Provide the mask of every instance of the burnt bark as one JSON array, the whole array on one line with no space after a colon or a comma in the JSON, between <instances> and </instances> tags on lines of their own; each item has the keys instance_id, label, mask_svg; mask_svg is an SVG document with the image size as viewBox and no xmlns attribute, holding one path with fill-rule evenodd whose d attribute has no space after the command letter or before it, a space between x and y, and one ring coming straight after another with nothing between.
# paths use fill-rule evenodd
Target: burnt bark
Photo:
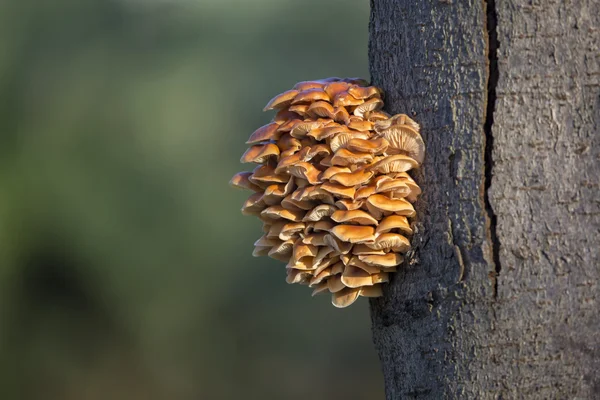
<instances>
[{"instance_id":1,"label":"burnt bark","mask_svg":"<svg viewBox=\"0 0 600 400\"><path fill-rule=\"evenodd\" d=\"M420 123L427 148L426 160L416 177L424 193L418 204L413 254L384 290L384 297L371 300L373 338L382 363L387 399L441 398L505 399L512 398L594 398L600 395L600 318L598 313L600 265L600 5L596 0L548 1L503 0L473 1L371 0L369 60L373 84L384 88L388 113L407 113Z\"/></svg>"}]
</instances>

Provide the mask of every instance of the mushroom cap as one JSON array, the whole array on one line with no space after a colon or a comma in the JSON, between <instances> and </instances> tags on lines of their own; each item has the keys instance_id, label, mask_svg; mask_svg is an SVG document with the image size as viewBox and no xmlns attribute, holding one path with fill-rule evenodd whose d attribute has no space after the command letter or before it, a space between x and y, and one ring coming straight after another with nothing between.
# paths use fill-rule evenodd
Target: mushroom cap
<instances>
[{"instance_id":1,"label":"mushroom cap","mask_svg":"<svg viewBox=\"0 0 600 400\"><path fill-rule=\"evenodd\" d=\"M302 145L299 139L295 138L288 133L284 133L277 141L276 144L280 149L281 153L288 150L292 150L295 152L301 149Z\"/></svg>"},{"instance_id":2,"label":"mushroom cap","mask_svg":"<svg viewBox=\"0 0 600 400\"><path fill-rule=\"evenodd\" d=\"M344 132L350 132L348 128L339 124L335 123L336 124L329 125L311 130L307 135L315 139L316 140L321 141L326 139L336 134Z\"/></svg>"},{"instance_id":3,"label":"mushroom cap","mask_svg":"<svg viewBox=\"0 0 600 400\"><path fill-rule=\"evenodd\" d=\"M406 253L410 248L410 242L407 238L402 235L395 233L385 233L378 235L373 243L366 244L373 249L382 250L392 250L393 252Z\"/></svg>"},{"instance_id":4,"label":"mushroom cap","mask_svg":"<svg viewBox=\"0 0 600 400\"><path fill-rule=\"evenodd\" d=\"M292 269L288 269L287 272L286 282L289 284L297 283L302 284L308 284L309 281L311 277L311 274L305 270Z\"/></svg>"},{"instance_id":5,"label":"mushroom cap","mask_svg":"<svg viewBox=\"0 0 600 400\"><path fill-rule=\"evenodd\" d=\"M327 84L322 80L318 80L316 81L301 81L294 85L293 89L300 90L298 91L303 91L315 88L322 88Z\"/></svg>"},{"instance_id":6,"label":"mushroom cap","mask_svg":"<svg viewBox=\"0 0 600 400\"><path fill-rule=\"evenodd\" d=\"M251 182L249 178L252 176L252 172L241 172L234 175L231 179L229 183L231 187L242 189L252 190L253 191L258 192L262 191L262 188L255 184Z\"/></svg>"},{"instance_id":7,"label":"mushroom cap","mask_svg":"<svg viewBox=\"0 0 600 400\"><path fill-rule=\"evenodd\" d=\"M344 289L346 287L345 286L341 280L341 274L336 274L329 277L327 281L329 290L331 293L335 293L340 291Z\"/></svg>"},{"instance_id":8,"label":"mushroom cap","mask_svg":"<svg viewBox=\"0 0 600 400\"><path fill-rule=\"evenodd\" d=\"M278 131L279 126L276 122L272 122L257 129L252 134L246 142L246 144L252 144L272 140L278 140L280 136L284 133Z\"/></svg>"},{"instance_id":9,"label":"mushroom cap","mask_svg":"<svg viewBox=\"0 0 600 400\"><path fill-rule=\"evenodd\" d=\"M374 138L369 140L353 137L355 138L350 139L346 146L349 150L358 152L362 152L374 154L379 154L385 151L389 144L384 138Z\"/></svg>"},{"instance_id":10,"label":"mushroom cap","mask_svg":"<svg viewBox=\"0 0 600 400\"><path fill-rule=\"evenodd\" d=\"M302 231L305 227L305 224L302 222L289 222L285 221L287 222L282 226L278 236L279 239L285 241L292 239L297 233Z\"/></svg>"},{"instance_id":11,"label":"mushroom cap","mask_svg":"<svg viewBox=\"0 0 600 400\"><path fill-rule=\"evenodd\" d=\"M383 283L384 282L388 282L389 280L389 273L385 272L379 272L381 273L371 275L373 284Z\"/></svg>"},{"instance_id":12,"label":"mushroom cap","mask_svg":"<svg viewBox=\"0 0 600 400\"><path fill-rule=\"evenodd\" d=\"M358 106L364 103L364 99L358 99L349 94L347 91L342 91L338 93L333 97L333 105L336 107L347 107Z\"/></svg>"},{"instance_id":13,"label":"mushroom cap","mask_svg":"<svg viewBox=\"0 0 600 400\"><path fill-rule=\"evenodd\" d=\"M358 297L360 290L359 288L346 288L342 290L332 294L332 303L335 307L340 308L344 308L349 306L355 302Z\"/></svg>"},{"instance_id":14,"label":"mushroom cap","mask_svg":"<svg viewBox=\"0 0 600 400\"><path fill-rule=\"evenodd\" d=\"M344 148L340 148L334 154L331 161L333 165L342 166L348 166L367 163L373 160L373 155L369 153L353 152Z\"/></svg>"},{"instance_id":15,"label":"mushroom cap","mask_svg":"<svg viewBox=\"0 0 600 400\"><path fill-rule=\"evenodd\" d=\"M353 172L339 172L331 176L329 181L338 183L344 186L351 187L359 185L368 182L374 173L363 169L358 169Z\"/></svg>"},{"instance_id":16,"label":"mushroom cap","mask_svg":"<svg viewBox=\"0 0 600 400\"><path fill-rule=\"evenodd\" d=\"M404 114L397 114L382 122L375 125L374 128L376 132L380 132L388 128L393 125L398 125L400 126L405 125L410 127L414 130L418 132L420 131L420 126L413 120Z\"/></svg>"},{"instance_id":17,"label":"mushroom cap","mask_svg":"<svg viewBox=\"0 0 600 400\"><path fill-rule=\"evenodd\" d=\"M311 88L302 91L297 94L291 104L305 103L309 103L317 101L325 101L329 102L331 100L328 94L321 88Z\"/></svg>"},{"instance_id":18,"label":"mushroom cap","mask_svg":"<svg viewBox=\"0 0 600 400\"><path fill-rule=\"evenodd\" d=\"M376 193L389 192L393 192L396 198L405 197L410 194L410 189L404 180L398 179L394 179L388 178L390 179L381 180L377 182L376 187Z\"/></svg>"},{"instance_id":19,"label":"mushroom cap","mask_svg":"<svg viewBox=\"0 0 600 400\"><path fill-rule=\"evenodd\" d=\"M314 186L310 186L302 187L296 190L292 194L292 199L301 201L306 200L321 200L322 203L331 204L333 205L335 202L333 197L330 193L326 191L321 188L322 185L318 185Z\"/></svg>"},{"instance_id":20,"label":"mushroom cap","mask_svg":"<svg viewBox=\"0 0 600 400\"><path fill-rule=\"evenodd\" d=\"M286 209L279 205L271 206L265 209L261 212L261 216L271 219L280 219L280 218L289 220L295 222L300 222L304 216L305 212L302 210L294 211L296 210L290 210Z\"/></svg>"},{"instance_id":21,"label":"mushroom cap","mask_svg":"<svg viewBox=\"0 0 600 400\"><path fill-rule=\"evenodd\" d=\"M369 265L360 260L357 255L352 255L348 261L347 260L347 265L352 266L354 266L362 269L372 275L381 272L381 268L375 266ZM358 244L353 246L354 247L364 245L362 244Z\"/></svg>"},{"instance_id":22,"label":"mushroom cap","mask_svg":"<svg viewBox=\"0 0 600 400\"><path fill-rule=\"evenodd\" d=\"M367 200L367 204L369 204L375 208L383 211L387 211L395 213L399 215L404 215L409 217L413 217L415 215L415 211L412 205L407 201L403 199L391 199L383 195L379 194L375 194L370 196Z\"/></svg>"},{"instance_id":23,"label":"mushroom cap","mask_svg":"<svg viewBox=\"0 0 600 400\"><path fill-rule=\"evenodd\" d=\"M410 226L406 217L399 215L389 215L379 222L379 224L376 229L377 234L387 233L393 230L397 230L401 233L408 235L412 235L413 231Z\"/></svg>"},{"instance_id":24,"label":"mushroom cap","mask_svg":"<svg viewBox=\"0 0 600 400\"><path fill-rule=\"evenodd\" d=\"M288 110L284 109L283 109L279 111L278 111L276 115L274 116L273 121L279 124L281 124L288 121L289 120L301 119L300 115Z\"/></svg>"},{"instance_id":25,"label":"mushroom cap","mask_svg":"<svg viewBox=\"0 0 600 400\"><path fill-rule=\"evenodd\" d=\"M262 199L264 194L259 192L252 195L248 197L243 206L241 210L243 215L256 215L256 216L260 215L262 211L266 208L266 205Z\"/></svg>"},{"instance_id":26,"label":"mushroom cap","mask_svg":"<svg viewBox=\"0 0 600 400\"><path fill-rule=\"evenodd\" d=\"M403 154L408 156L415 160L419 165L423 162L425 151L425 145L420 134L408 125L393 125L388 128L378 133L389 142L388 154Z\"/></svg>"},{"instance_id":27,"label":"mushroom cap","mask_svg":"<svg viewBox=\"0 0 600 400\"><path fill-rule=\"evenodd\" d=\"M324 101L318 101L311 104L310 105L307 110L307 115L313 118L320 118L318 117L327 118L334 118L334 110L333 106L329 103Z\"/></svg>"},{"instance_id":28,"label":"mushroom cap","mask_svg":"<svg viewBox=\"0 0 600 400\"><path fill-rule=\"evenodd\" d=\"M333 166L328 168L322 173L321 178L321 179L328 180L335 175L341 173L350 173L352 172L350 168L348 167L341 167Z\"/></svg>"},{"instance_id":29,"label":"mushroom cap","mask_svg":"<svg viewBox=\"0 0 600 400\"><path fill-rule=\"evenodd\" d=\"M403 257L397 253L391 252L382 255L370 254L359 255L359 260L369 265L374 266L385 268L398 266L403 261Z\"/></svg>"},{"instance_id":30,"label":"mushroom cap","mask_svg":"<svg viewBox=\"0 0 600 400\"><path fill-rule=\"evenodd\" d=\"M300 262L300 260L306 257L315 257L318 252L318 247L310 244L304 244L301 239L297 239L293 246L293 254L290 260L290 264L296 264Z\"/></svg>"},{"instance_id":31,"label":"mushroom cap","mask_svg":"<svg viewBox=\"0 0 600 400\"><path fill-rule=\"evenodd\" d=\"M259 145L254 145L247 149L239 161L243 163L248 163L252 162L260 164L264 164L271 158L278 159L280 152L279 148L275 144L271 143Z\"/></svg>"},{"instance_id":32,"label":"mushroom cap","mask_svg":"<svg viewBox=\"0 0 600 400\"><path fill-rule=\"evenodd\" d=\"M294 187L292 179L285 184L273 184L268 186L264 191L263 200L267 205L271 206L279 204L284 197L291 193Z\"/></svg>"},{"instance_id":33,"label":"mushroom cap","mask_svg":"<svg viewBox=\"0 0 600 400\"><path fill-rule=\"evenodd\" d=\"M334 106L334 121L346 124L351 120L349 120L350 116L348 112L345 108L346 107L338 106Z\"/></svg>"},{"instance_id":34,"label":"mushroom cap","mask_svg":"<svg viewBox=\"0 0 600 400\"><path fill-rule=\"evenodd\" d=\"M333 223L331 221L325 220L321 220L316 222L313 226L313 230L316 232L322 231L327 232L333 227Z\"/></svg>"},{"instance_id":35,"label":"mushroom cap","mask_svg":"<svg viewBox=\"0 0 600 400\"><path fill-rule=\"evenodd\" d=\"M341 276L341 281L346 287L353 288L359 288L363 286L371 285L373 284L371 274L358 267L347 265L344 270Z\"/></svg>"},{"instance_id":36,"label":"mushroom cap","mask_svg":"<svg viewBox=\"0 0 600 400\"><path fill-rule=\"evenodd\" d=\"M291 240L282 241L275 245L269 250L268 255L269 256L278 260L281 261L287 262L292 254L294 241L290 239Z\"/></svg>"},{"instance_id":37,"label":"mushroom cap","mask_svg":"<svg viewBox=\"0 0 600 400\"><path fill-rule=\"evenodd\" d=\"M373 98L359 105L357 105L353 112L354 115L359 117L364 118L366 114L372 111L377 111L383 107L383 101L378 98Z\"/></svg>"},{"instance_id":38,"label":"mushroom cap","mask_svg":"<svg viewBox=\"0 0 600 400\"><path fill-rule=\"evenodd\" d=\"M345 91L351 86L349 83L345 82L341 82L337 81L339 82L332 82L326 85L324 89L331 99L333 99L340 93Z\"/></svg>"},{"instance_id":39,"label":"mushroom cap","mask_svg":"<svg viewBox=\"0 0 600 400\"><path fill-rule=\"evenodd\" d=\"M350 243L358 243L373 242L375 239L375 228L371 226L347 225L337 225L332 228L330 232L334 236L342 241Z\"/></svg>"},{"instance_id":40,"label":"mushroom cap","mask_svg":"<svg viewBox=\"0 0 600 400\"><path fill-rule=\"evenodd\" d=\"M351 251L352 247L352 243L339 239L331 234L324 238L327 245L335 249L339 253L343 255L347 254ZM331 227L329 231L331 233L335 227Z\"/></svg>"},{"instance_id":41,"label":"mushroom cap","mask_svg":"<svg viewBox=\"0 0 600 400\"><path fill-rule=\"evenodd\" d=\"M249 178L250 181L258 186L265 187L270 185L274 183L287 183L290 179L289 175L285 174L281 174L277 173L273 167L269 165L262 165L256 167Z\"/></svg>"},{"instance_id":42,"label":"mushroom cap","mask_svg":"<svg viewBox=\"0 0 600 400\"><path fill-rule=\"evenodd\" d=\"M281 206L289 210L309 210L313 209L316 205L315 201L305 200L296 200L292 198L292 195L287 195L281 202Z\"/></svg>"},{"instance_id":43,"label":"mushroom cap","mask_svg":"<svg viewBox=\"0 0 600 400\"><path fill-rule=\"evenodd\" d=\"M301 121L296 122L294 126L290 132L291 136L302 139L302 138L306 137L309 132L313 129L322 127L325 123L318 121L303 121L299 120Z\"/></svg>"},{"instance_id":44,"label":"mushroom cap","mask_svg":"<svg viewBox=\"0 0 600 400\"><path fill-rule=\"evenodd\" d=\"M350 121L347 125L350 129L358 131L369 131L373 128L373 123L369 121L365 120L352 120L351 116Z\"/></svg>"},{"instance_id":45,"label":"mushroom cap","mask_svg":"<svg viewBox=\"0 0 600 400\"><path fill-rule=\"evenodd\" d=\"M385 254L385 250L377 250L370 247L366 244L362 243L360 244L355 244L352 249L352 254L356 255L360 255L371 254L381 255Z\"/></svg>"},{"instance_id":46,"label":"mushroom cap","mask_svg":"<svg viewBox=\"0 0 600 400\"><path fill-rule=\"evenodd\" d=\"M360 289L359 295L363 297L379 297L383 296L382 285L380 284L375 284L372 286L365 286Z\"/></svg>"},{"instance_id":47,"label":"mushroom cap","mask_svg":"<svg viewBox=\"0 0 600 400\"><path fill-rule=\"evenodd\" d=\"M417 161L410 157L405 155L391 155L383 158L379 160L375 163L369 166L369 170L374 171L381 173L388 174L394 172L405 172L411 169L418 167Z\"/></svg>"},{"instance_id":48,"label":"mushroom cap","mask_svg":"<svg viewBox=\"0 0 600 400\"><path fill-rule=\"evenodd\" d=\"M337 197L353 199L355 192L355 187L349 187L336 183L330 181L326 181L321 185L321 189Z\"/></svg>"},{"instance_id":49,"label":"mushroom cap","mask_svg":"<svg viewBox=\"0 0 600 400\"><path fill-rule=\"evenodd\" d=\"M318 176L322 173L312 164L307 162L302 161L288 167L287 168L288 172L293 176L306 179L309 183L313 185L321 183Z\"/></svg>"},{"instance_id":50,"label":"mushroom cap","mask_svg":"<svg viewBox=\"0 0 600 400\"><path fill-rule=\"evenodd\" d=\"M336 209L333 205L325 204L320 204L307 213L306 214L303 219L303 221L309 221L314 222L322 220L322 219L330 216L334 213Z\"/></svg>"},{"instance_id":51,"label":"mushroom cap","mask_svg":"<svg viewBox=\"0 0 600 400\"><path fill-rule=\"evenodd\" d=\"M309 106L308 104L294 104L296 105L291 105L288 110L292 112L296 113L302 117L304 117L305 116Z\"/></svg>"},{"instance_id":52,"label":"mushroom cap","mask_svg":"<svg viewBox=\"0 0 600 400\"><path fill-rule=\"evenodd\" d=\"M354 86L348 89L348 93L357 99L361 99L365 100L374 97L381 97L381 90L375 86L363 87L358 86Z\"/></svg>"},{"instance_id":53,"label":"mushroom cap","mask_svg":"<svg viewBox=\"0 0 600 400\"><path fill-rule=\"evenodd\" d=\"M331 214L331 219L337 222L342 223L346 223L364 225L377 225L378 221L365 211L361 210L349 210L351 211L343 210L337 210Z\"/></svg>"},{"instance_id":54,"label":"mushroom cap","mask_svg":"<svg viewBox=\"0 0 600 400\"><path fill-rule=\"evenodd\" d=\"M311 296L315 297L314 296L328 291L328 287L327 282L322 282L314 286L314 289L311 295Z\"/></svg>"},{"instance_id":55,"label":"mushroom cap","mask_svg":"<svg viewBox=\"0 0 600 400\"><path fill-rule=\"evenodd\" d=\"M328 234L323 232L319 233L313 233L303 236L301 240L304 244L317 246L319 249L319 254L324 250L328 250L332 252L335 250L326 245L324 238ZM330 253L325 253L321 258ZM315 259L315 264L317 261Z\"/></svg>"},{"instance_id":56,"label":"mushroom cap","mask_svg":"<svg viewBox=\"0 0 600 400\"><path fill-rule=\"evenodd\" d=\"M373 186L364 186L366 187L362 187L356 191L354 199L355 201L365 199L372 195L376 193L376 188Z\"/></svg>"},{"instance_id":57,"label":"mushroom cap","mask_svg":"<svg viewBox=\"0 0 600 400\"><path fill-rule=\"evenodd\" d=\"M264 108L263 111L267 111L273 109L279 109L284 108L290 105L292 101L299 92L297 90L293 89L284 92L276 96L270 100Z\"/></svg>"},{"instance_id":58,"label":"mushroom cap","mask_svg":"<svg viewBox=\"0 0 600 400\"><path fill-rule=\"evenodd\" d=\"M373 122L381 121L386 120L390 118L390 115L383 111L379 110L377 111L372 111L366 114L367 116L367 120Z\"/></svg>"},{"instance_id":59,"label":"mushroom cap","mask_svg":"<svg viewBox=\"0 0 600 400\"><path fill-rule=\"evenodd\" d=\"M364 205L364 201L362 200L354 201L351 199L341 199L337 201L336 200L335 205L341 210L356 210L360 208Z\"/></svg>"}]
</instances>

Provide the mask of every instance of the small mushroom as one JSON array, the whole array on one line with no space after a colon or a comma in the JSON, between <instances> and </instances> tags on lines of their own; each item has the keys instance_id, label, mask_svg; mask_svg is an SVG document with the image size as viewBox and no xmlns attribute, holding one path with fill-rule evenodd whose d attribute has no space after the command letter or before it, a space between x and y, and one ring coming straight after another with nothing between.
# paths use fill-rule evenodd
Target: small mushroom
<instances>
[{"instance_id":1,"label":"small mushroom","mask_svg":"<svg viewBox=\"0 0 600 400\"><path fill-rule=\"evenodd\" d=\"M353 152L344 148L340 148L334 154L331 161L333 165L340 166L348 166L367 163L373 159L373 155L369 153Z\"/></svg>"},{"instance_id":2,"label":"small mushroom","mask_svg":"<svg viewBox=\"0 0 600 400\"><path fill-rule=\"evenodd\" d=\"M320 204L314 208L310 211L304 216L303 221L307 221L314 222L322 220L323 218L331 216L335 212L336 208L332 205L326 204Z\"/></svg>"},{"instance_id":3,"label":"small mushroom","mask_svg":"<svg viewBox=\"0 0 600 400\"><path fill-rule=\"evenodd\" d=\"M285 219L296 222L300 222L305 214L303 210L297 211L292 210L288 210L279 205L277 206L271 206L265 209L261 212L261 216L271 219L281 219L279 218Z\"/></svg>"},{"instance_id":4,"label":"small mushroom","mask_svg":"<svg viewBox=\"0 0 600 400\"><path fill-rule=\"evenodd\" d=\"M324 89L331 99L334 99L338 94L347 90L350 86L350 84L345 82L332 82L327 85L326 85Z\"/></svg>"},{"instance_id":5,"label":"small mushroom","mask_svg":"<svg viewBox=\"0 0 600 400\"><path fill-rule=\"evenodd\" d=\"M394 125L378 133L389 142L388 154L403 154L408 156L415 160L419 165L423 162L425 151L425 145L420 134L412 128L406 125L403 126Z\"/></svg>"},{"instance_id":6,"label":"small mushroom","mask_svg":"<svg viewBox=\"0 0 600 400\"><path fill-rule=\"evenodd\" d=\"M370 274L362 269L357 267L349 265L345 267L344 271L341 276L341 281L346 287L353 288L359 288L363 286L371 285L373 284L372 279Z\"/></svg>"},{"instance_id":7,"label":"small mushroom","mask_svg":"<svg viewBox=\"0 0 600 400\"><path fill-rule=\"evenodd\" d=\"M389 143L383 138L377 138L368 140L364 139L360 139L355 137L348 142L346 146L349 150L359 152L369 153L374 154L379 154L383 152L387 149Z\"/></svg>"},{"instance_id":8,"label":"small mushroom","mask_svg":"<svg viewBox=\"0 0 600 400\"><path fill-rule=\"evenodd\" d=\"M358 99L349 94L346 90L337 94L333 98L333 105L336 107L347 107L358 106L364 103L364 99Z\"/></svg>"},{"instance_id":9,"label":"small mushroom","mask_svg":"<svg viewBox=\"0 0 600 400\"><path fill-rule=\"evenodd\" d=\"M307 115L313 118L323 117L324 118L334 118L334 109L332 105L327 102L323 101L317 101L319 102L312 103L307 110Z\"/></svg>"},{"instance_id":10,"label":"small mushroom","mask_svg":"<svg viewBox=\"0 0 600 400\"><path fill-rule=\"evenodd\" d=\"M357 106L356 107L353 112L354 115L365 119L365 114L366 114L372 111L377 111L383 107L383 101L378 98L373 98Z\"/></svg>"},{"instance_id":11,"label":"small mushroom","mask_svg":"<svg viewBox=\"0 0 600 400\"><path fill-rule=\"evenodd\" d=\"M273 109L279 109L287 107L290 105L292 101L299 92L293 89L284 92L276 96L270 100L264 108L263 111L267 111Z\"/></svg>"},{"instance_id":12,"label":"small mushroom","mask_svg":"<svg viewBox=\"0 0 600 400\"><path fill-rule=\"evenodd\" d=\"M361 210L353 210L349 211L343 210L337 210L331 215L331 219L337 222L342 223L346 223L364 225L377 225L377 220L370 215L366 212Z\"/></svg>"},{"instance_id":13,"label":"small mushroom","mask_svg":"<svg viewBox=\"0 0 600 400\"><path fill-rule=\"evenodd\" d=\"M359 288L344 288L343 290L336 292L332 294L332 303L335 307L340 308L344 308L349 306L355 302L358 297L360 290Z\"/></svg>"},{"instance_id":14,"label":"small mushroom","mask_svg":"<svg viewBox=\"0 0 600 400\"><path fill-rule=\"evenodd\" d=\"M243 155L239 161L243 163L248 163L252 162L260 164L264 164L271 158L278 159L280 152L279 148L273 143L267 143L269 144L258 145L254 145L247 150Z\"/></svg>"},{"instance_id":15,"label":"small mushroom","mask_svg":"<svg viewBox=\"0 0 600 400\"><path fill-rule=\"evenodd\" d=\"M383 255L376 255L372 254L368 255L359 255L359 260L369 265L381 267L383 268L394 267L398 265L403 261L403 257L397 253L390 252Z\"/></svg>"},{"instance_id":16,"label":"small mushroom","mask_svg":"<svg viewBox=\"0 0 600 400\"><path fill-rule=\"evenodd\" d=\"M390 199L383 195L378 194L374 194L367 199L367 203L375 208L383 211L387 211L406 216L411 217L415 216L415 211L412 205L407 201L403 199Z\"/></svg>"},{"instance_id":17,"label":"small mushroom","mask_svg":"<svg viewBox=\"0 0 600 400\"><path fill-rule=\"evenodd\" d=\"M292 239L294 237L305 228L305 224L302 222L286 222L281 228L278 237L280 240L285 241Z\"/></svg>"},{"instance_id":18,"label":"small mushroom","mask_svg":"<svg viewBox=\"0 0 600 400\"><path fill-rule=\"evenodd\" d=\"M298 93L295 97L291 104L305 103L310 103L318 101L325 101L329 102L331 100L328 94L321 88L309 88L311 89L304 90Z\"/></svg>"},{"instance_id":19,"label":"small mushroom","mask_svg":"<svg viewBox=\"0 0 600 400\"><path fill-rule=\"evenodd\" d=\"M242 172L235 174L229 182L231 186L236 188L243 189L251 190L257 192L263 191L261 187L251 182L249 178L252 176L252 172Z\"/></svg>"},{"instance_id":20,"label":"small mushroom","mask_svg":"<svg viewBox=\"0 0 600 400\"><path fill-rule=\"evenodd\" d=\"M347 225L337 225L332 228L330 233L342 241L350 243L358 243L373 242L375 239L375 228L371 226Z\"/></svg>"},{"instance_id":21,"label":"small mushroom","mask_svg":"<svg viewBox=\"0 0 600 400\"><path fill-rule=\"evenodd\" d=\"M379 297L383 296L382 287L380 284L376 284L372 286L365 286L360 289L359 295L363 297Z\"/></svg>"},{"instance_id":22,"label":"small mushroom","mask_svg":"<svg viewBox=\"0 0 600 400\"><path fill-rule=\"evenodd\" d=\"M346 198L353 199L355 192L355 187L347 187L343 185L329 181L325 181L321 186L321 189L339 198Z\"/></svg>"},{"instance_id":23,"label":"small mushroom","mask_svg":"<svg viewBox=\"0 0 600 400\"><path fill-rule=\"evenodd\" d=\"M348 93L357 99L361 99L365 100L374 97L381 97L381 92L378 88L373 86L365 87L354 86L348 89Z\"/></svg>"},{"instance_id":24,"label":"small mushroom","mask_svg":"<svg viewBox=\"0 0 600 400\"><path fill-rule=\"evenodd\" d=\"M278 131L279 125L274 122L263 126L259 128L255 131L252 134L246 142L246 144L253 144L266 141L272 140L277 141L283 132Z\"/></svg>"},{"instance_id":25,"label":"small mushroom","mask_svg":"<svg viewBox=\"0 0 600 400\"><path fill-rule=\"evenodd\" d=\"M260 215L262 211L266 208L266 205L262 199L264 194L259 192L252 195L248 197L243 206L241 210L243 215L256 215L256 216Z\"/></svg>"},{"instance_id":26,"label":"small mushroom","mask_svg":"<svg viewBox=\"0 0 600 400\"><path fill-rule=\"evenodd\" d=\"M396 172L405 172L411 169L418 167L419 164L412 158L408 156L402 155L392 155L383 158L379 160L375 163L369 166L369 170L374 171L385 174Z\"/></svg>"},{"instance_id":27,"label":"small mushroom","mask_svg":"<svg viewBox=\"0 0 600 400\"><path fill-rule=\"evenodd\" d=\"M399 234L395 233L384 233L379 235L378 235L373 243L368 243L367 246L379 250L390 250L394 252L398 252L403 253L407 252L410 248L410 244L409 240L405 237Z\"/></svg>"},{"instance_id":28,"label":"small mushroom","mask_svg":"<svg viewBox=\"0 0 600 400\"><path fill-rule=\"evenodd\" d=\"M412 235L413 232L410 226L406 217L399 215L391 215L384 218L379 224L376 229L376 233L379 234L391 232L393 230L397 230L401 233L408 235Z\"/></svg>"},{"instance_id":29,"label":"small mushroom","mask_svg":"<svg viewBox=\"0 0 600 400\"><path fill-rule=\"evenodd\" d=\"M353 172L340 172L333 175L329 180L331 182L336 182L344 186L353 187L368 182L374 173L370 171L366 171L362 169L359 169Z\"/></svg>"}]
</instances>

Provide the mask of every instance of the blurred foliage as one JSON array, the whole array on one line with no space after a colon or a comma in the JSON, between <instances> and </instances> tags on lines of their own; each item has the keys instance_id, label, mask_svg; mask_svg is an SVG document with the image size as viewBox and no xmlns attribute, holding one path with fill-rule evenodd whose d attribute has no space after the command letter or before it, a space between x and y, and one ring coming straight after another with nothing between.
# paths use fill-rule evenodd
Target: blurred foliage
<instances>
[{"instance_id":1,"label":"blurred foliage","mask_svg":"<svg viewBox=\"0 0 600 400\"><path fill-rule=\"evenodd\" d=\"M370 340L368 308L364 300L346 310L333 309L327 296L311 298L308 288L286 285L283 263L251 256L253 242L261 235L260 223L238 213L246 195L226 185L232 175L244 167L238 163L248 135L273 116L259 111L269 98L301 80L337 76L367 76L367 1L219 0L207 1L95 0L13 1L0 4L0 399L64 400L79 399L383 399L379 365Z\"/></svg>"}]
</instances>

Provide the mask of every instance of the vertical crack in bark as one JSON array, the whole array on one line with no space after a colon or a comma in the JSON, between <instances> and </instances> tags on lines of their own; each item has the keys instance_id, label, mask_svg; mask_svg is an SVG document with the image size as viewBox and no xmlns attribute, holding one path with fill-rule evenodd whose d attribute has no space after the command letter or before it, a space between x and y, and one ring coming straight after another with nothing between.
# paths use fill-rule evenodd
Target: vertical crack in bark
<instances>
[{"instance_id":1,"label":"vertical crack in bark","mask_svg":"<svg viewBox=\"0 0 600 400\"><path fill-rule=\"evenodd\" d=\"M489 197L489 190L491 185L493 164L492 154L494 143L494 138L492 132L492 128L494 121L494 114L496 99L496 88L499 76L497 61L497 50L499 46L497 31L497 17L495 0L485 0L486 6L486 26L488 38L488 61L487 100L486 117L484 125L485 140L484 161L485 165L484 196L485 207L489 220L489 231L491 243L493 260L495 267L493 282L494 286L493 291L495 299L497 297L498 283L498 279L501 269L499 250L499 242L497 234L497 217L491 205Z\"/></svg>"}]
</instances>

